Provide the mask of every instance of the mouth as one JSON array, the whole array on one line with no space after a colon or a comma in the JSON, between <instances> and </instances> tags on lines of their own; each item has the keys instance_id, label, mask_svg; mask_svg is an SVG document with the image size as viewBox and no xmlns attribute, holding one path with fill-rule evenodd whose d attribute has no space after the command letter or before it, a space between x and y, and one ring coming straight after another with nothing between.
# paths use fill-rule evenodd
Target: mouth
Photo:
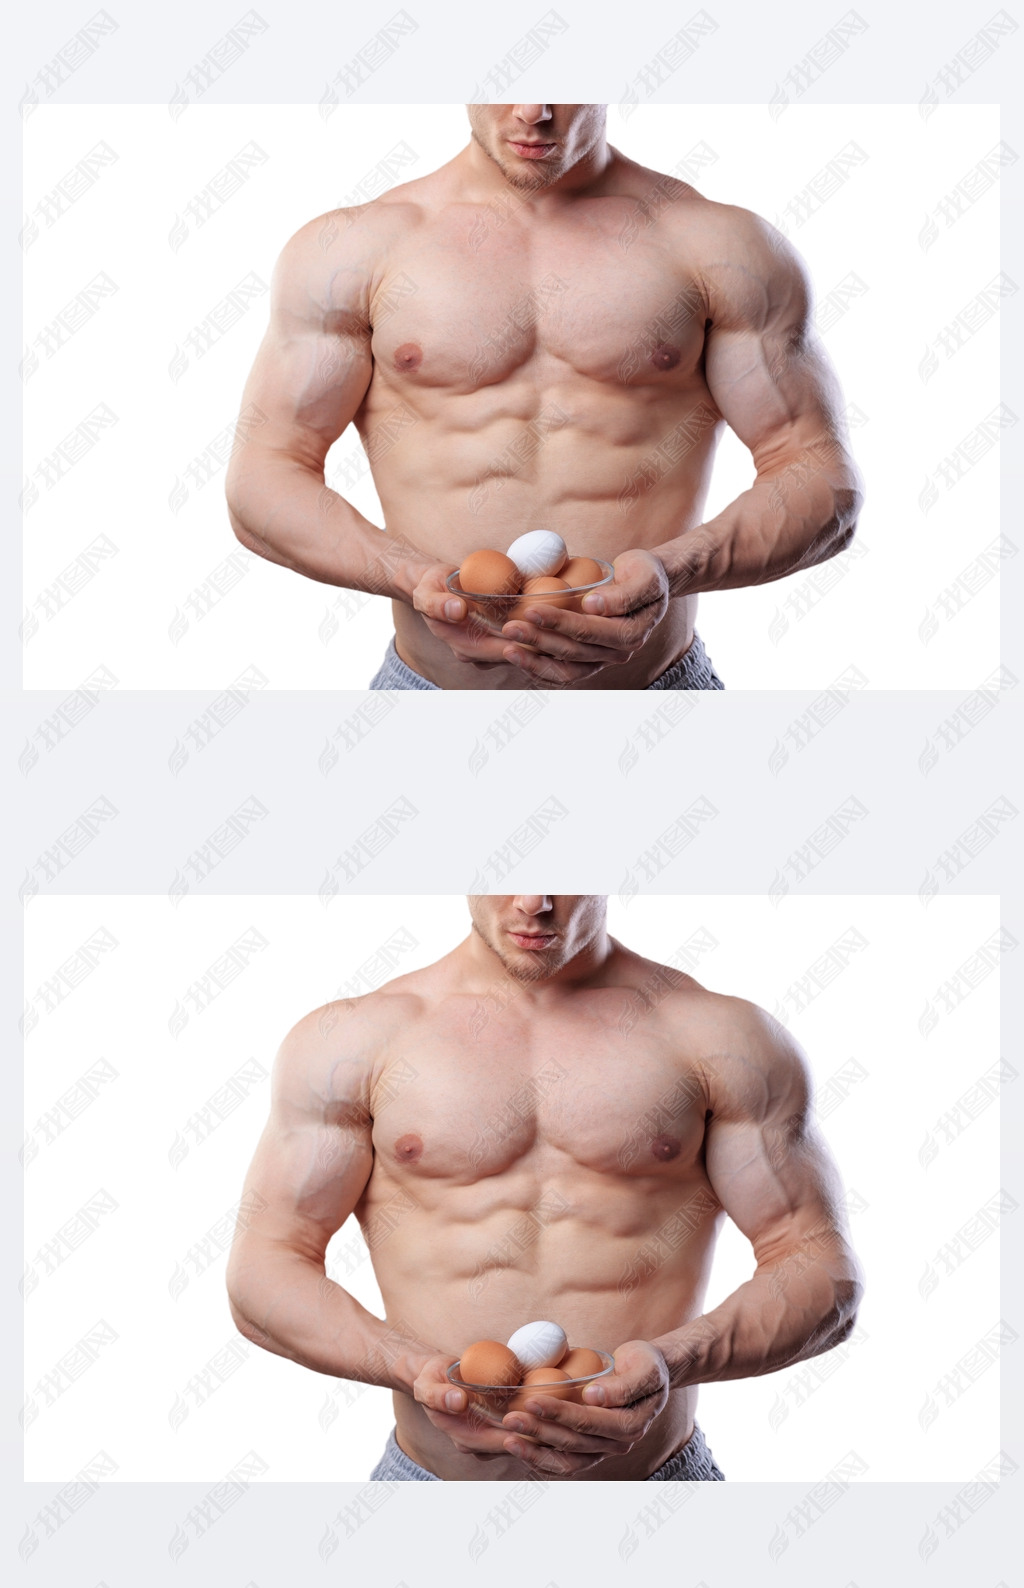
<instances>
[{"instance_id":1,"label":"mouth","mask_svg":"<svg viewBox=\"0 0 1024 1588\"><path fill-rule=\"evenodd\" d=\"M509 146L524 159L536 160L544 158L557 147L556 143L524 142L509 140Z\"/></svg>"},{"instance_id":2,"label":"mouth","mask_svg":"<svg viewBox=\"0 0 1024 1588\"><path fill-rule=\"evenodd\" d=\"M508 934L516 946L527 951L538 951L548 947L556 941L557 934L551 933L520 933L510 930Z\"/></svg>"}]
</instances>

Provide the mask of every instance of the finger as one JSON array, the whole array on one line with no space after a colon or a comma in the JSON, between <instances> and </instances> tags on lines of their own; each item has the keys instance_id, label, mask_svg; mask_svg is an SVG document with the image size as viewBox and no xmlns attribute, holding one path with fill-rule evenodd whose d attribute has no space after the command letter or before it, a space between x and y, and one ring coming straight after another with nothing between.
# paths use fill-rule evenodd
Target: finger
<instances>
[{"instance_id":1,"label":"finger","mask_svg":"<svg viewBox=\"0 0 1024 1588\"><path fill-rule=\"evenodd\" d=\"M448 591L443 587L436 591L427 589L420 585L414 593L413 601L414 609L433 621L448 623L464 622L468 614L468 606L464 599Z\"/></svg>"},{"instance_id":2,"label":"finger","mask_svg":"<svg viewBox=\"0 0 1024 1588\"><path fill-rule=\"evenodd\" d=\"M466 1451L488 1451L500 1454L504 1447L505 1431L483 1420L478 1426L468 1423L465 1417L450 1417L443 1413L429 1411L428 1415L431 1423Z\"/></svg>"},{"instance_id":3,"label":"finger","mask_svg":"<svg viewBox=\"0 0 1024 1588\"><path fill-rule=\"evenodd\" d=\"M456 1415L464 1415L469 1405L469 1398L465 1390L454 1388L445 1378L435 1382L424 1382L422 1376L414 1386L414 1396L417 1402L430 1410L442 1413L446 1412Z\"/></svg>"},{"instance_id":4,"label":"finger","mask_svg":"<svg viewBox=\"0 0 1024 1588\"><path fill-rule=\"evenodd\" d=\"M645 588L642 592L614 591L586 596L582 603L582 615L593 618L616 619L631 619L635 622L646 621L653 625L663 613L668 604L656 589Z\"/></svg>"},{"instance_id":5,"label":"finger","mask_svg":"<svg viewBox=\"0 0 1024 1588\"><path fill-rule=\"evenodd\" d=\"M556 1421L543 1421L538 1417L521 1411L504 1419L504 1426L509 1433L523 1435L546 1447L575 1453L594 1452L604 1455L627 1452L635 1441L618 1427L612 1435L598 1429L596 1419L569 1427Z\"/></svg>"},{"instance_id":6,"label":"finger","mask_svg":"<svg viewBox=\"0 0 1024 1588\"><path fill-rule=\"evenodd\" d=\"M492 634L485 636L478 634L464 624L436 624L430 619L426 619L429 632L449 646L456 659L467 663L474 662L492 665L502 665L504 661L504 652L507 642Z\"/></svg>"},{"instance_id":7,"label":"finger","mask_svg":"<svg viewBox=\"0 0 1024 1588\"><path fill-rule=\"evenodd\" d=\"M514 646L507 646L503 653L505 661L550 687L564 686L594 675L601 670L600 665L595 663L579 664L558 661Z\"/></svg>"},{"instance_id":8,"label":"finger","mask_svg":"<svg viewBox=\"0 0 1024 1588\"><path fill-rule=\"evenodd\" d=\"M618 616L600 617L557 609L539 615L539 620L530 624L535 633L546 636L556 632L579 643L610 647L617 651L630 647L634 649L644 642L663 614L661 603L647 603Z\"/></svg>"},{"instance_id":9,"label":"finger","mask_svg":"<svg viewBox=\"0 0 1024 1588\"><path fill-rule=\"evenodd\" d=\"M492 636L486 640L482 640L475 636L456 631L450 635L444 634L440 635L450 645L453 655L457 660L469 663L500 665L504 659L505 642Z\"/></svg>"},{"instance_id":10,"label":"finger","mask_svg":"<svg viewBox=\"0 0 1024 1588\"><path fill-rule=\"evenodd\" d=\"M463 622L469 615L469 607L465 598L449 590L446 583L450 571L443 567L428 570L420 580L412 592L413 609L438 622Z\"/></svg>"},{"instance_id":11,"label":"finger","mask_svg":"<svg viewBox=\"0 0 1024 1588\"><path fill-rule=\"evenodd\" d=\"M518 1410L509 1416L524 1419L527 1425L522 1431L531 1437L546 1439L550 1430L557 1427L582 1438L595 1438L609 1440L634 1439L644 1432L658 1409L657 1396L651 1395L629 1406L604 1408L548 1398L530 1400L527 1410Z\"/></svg>"},{"instance_id":12,"label":"finger","mask_svg":"<svg viewBox=\"0 0 1024 1588\"><path fill-rule=\"evenodd\" d=\"M597 645L555 629L546 629L530 624L528 620L517 620L501 630L505 641L536 647L540 654L577 662L593 662L599 665L605 665L624 660L626 653L605 645Z\"/></svg>"},{"instance_id":13,"label":"finger","mask_svg":"<svg viewBox=\"0 0 1024 1588\"><path fill-rule=\"evenodd\" d=\"M511 1436L505 1442L505 1449L533 1471L559 1477L566 1477L595 1465L603 1458L599 1455L584 1454L573 1456L541 1447L532 1446L520 1439Z\"/></svg>"},{"instance_id":14,"label":"finger","mask_svg":"<svg viewBox=\"0 0 1024 1588\"><path fill-rule=\"evenodd\" d=\"M607 1407L613 1409L632 1409L641 1407L648 1401L656 1399L661 1392L662 1382L658 1367L653 1367L650 1372L638 1377L631 1377L611 1375L602 1381L585 1386L583 1393L584 1404L593 1407Z\"/></svg>"}]
</instances>

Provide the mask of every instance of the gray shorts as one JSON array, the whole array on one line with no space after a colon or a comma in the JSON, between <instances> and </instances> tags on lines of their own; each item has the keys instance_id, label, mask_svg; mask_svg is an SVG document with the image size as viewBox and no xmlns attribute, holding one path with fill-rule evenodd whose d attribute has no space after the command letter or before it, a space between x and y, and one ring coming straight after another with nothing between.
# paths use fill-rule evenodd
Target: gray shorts
<instances>
[{"instance_id":1,"label":"gray shorts","mask_svg":"<svg viewBox=\"0 0 1024 1588\"><path fill-rule=\"evenodd\" d=\"M717 675L699 636L695 634L693 641L687 651L661 675L646 687L653 690L723 690L725 686ZM372 690L437 690L440 688L412 670L398 655L392 638L381 667L368 686Z\"/></svg>"},{"instance_id":2,"label":"gray shorts","mask_svg":"<svg viewBox=\"0 0 1024 1588\"><path fill-rule=\"evenodd\" d=\"M695 1424L693 1434L687 1443L650 1476L646 1481L724 1481L724 1475L715 1462L699 1426ZM419 1481L441 1481L435 1475L420 1466L401 1450L392 1431L381 1459L370 1474L370 1481L414 1480Z\"/></svg>"}]
</instances>

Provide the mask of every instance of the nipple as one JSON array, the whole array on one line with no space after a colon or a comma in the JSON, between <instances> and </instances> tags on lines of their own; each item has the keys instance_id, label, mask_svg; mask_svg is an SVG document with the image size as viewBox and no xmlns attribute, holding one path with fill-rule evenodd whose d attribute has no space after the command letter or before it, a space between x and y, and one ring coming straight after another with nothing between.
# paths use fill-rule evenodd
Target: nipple
<instances>
[{"instance_id":1,"label":"nipple","mask_svg":"<svg viewBox=\"0 0 1024 1588\"><path fill-rule=\"evenodd\" d=\"M653 350L650 356L650 362L656 368L663 371L673 370L680 362L681 354L679 348L666 344L662 344Z\"/></svg>"}]
</instances>

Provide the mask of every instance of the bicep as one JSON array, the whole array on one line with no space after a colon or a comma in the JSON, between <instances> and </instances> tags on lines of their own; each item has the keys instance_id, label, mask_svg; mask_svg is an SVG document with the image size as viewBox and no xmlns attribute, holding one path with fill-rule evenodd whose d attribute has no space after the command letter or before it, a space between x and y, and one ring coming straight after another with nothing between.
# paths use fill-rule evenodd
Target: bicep
<instances>
[{"instance_id":1,"label":"bicep","mask_svg":"<svg viewBox=\"0 0 1024 1588\"><path fill-rule=\"evenodd\" d=\"M273 451L306 466L321 467L329 449L357 413L372 377L366 271L357 261L349 268L331 267L315 254L316 244L301 234L286 247L274 272L269 327L258 352L243 395L243 408L252 404L263 418L239 453Z\"/></svg>"},{"instance_id":2,"label":"bicep","mask_svg":"<svg viewBox=\"0 0 1024 1588\"><path fill-rule=\"evenodd\" d=\"M706 1166L711 1185L727 1213L752 1244L759 1265L780 1259L810 1237L825 1249L842 1240L841 1183L833 1161L813 1119L807 1065L798 1047L784 1034L774 1035L766 1045L754 1039L749 1057L728 1056L712 1084L713 1107L706 1138Z\"/></svg>"},{"instance_id":3,"label":"bicep","mask_svg":"<svg viewBox=\"0 0 1024 1588\"><path fill-rule=\"evenodd\" d=\"M759 472L785 462L791 454L825 438L837 438L840 432L842 400L839 385L813 325L810 287L805 267L781 237L769 244L764 227L740 262L716 264L707 271L707 290L712 323L706 339L705 374L710 392L726 421L753 454Z\"/></svg>"},{"instance_id":4,"label":"bicep","mask_svg":"<svg viewBox=\"0 0 1024 1588\"><path fill-rule=\"evenodd\" d=\"M271 1114L253 1158L244 1188L245 1224L240 1230L240 1243L269 1241L319 1263L331 1238L357 1206L368 1181L373 1163L370 1114L365 1101L364 1076L361 1065L333 1066L326 1084L310 1071L307 1032L297 1053L295 1036L284 1043L275 1066Z\"/></svg>"}]
</instances>

